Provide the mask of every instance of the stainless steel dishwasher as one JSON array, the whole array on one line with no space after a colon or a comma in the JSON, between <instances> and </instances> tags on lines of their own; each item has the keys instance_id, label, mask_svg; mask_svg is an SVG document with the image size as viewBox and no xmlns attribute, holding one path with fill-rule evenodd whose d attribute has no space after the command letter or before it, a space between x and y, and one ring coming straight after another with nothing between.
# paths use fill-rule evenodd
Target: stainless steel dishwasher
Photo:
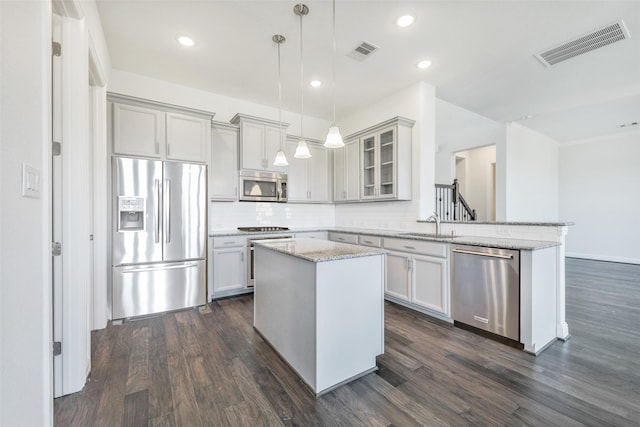
<instances>
[{"instance_id":1,"label":"stainless steel dishwasher","mask_svg":"<svg viewBox=\"0 0 640 427\"><path fill-rule=\"evenodd\" d=\"M454 324L463 327L467 325L516 341L520 341L520 281L519 274L520 268L519 251L502 249L461 245L452 245L451 296L451 307Z\"/></svg>"}]
</instances>

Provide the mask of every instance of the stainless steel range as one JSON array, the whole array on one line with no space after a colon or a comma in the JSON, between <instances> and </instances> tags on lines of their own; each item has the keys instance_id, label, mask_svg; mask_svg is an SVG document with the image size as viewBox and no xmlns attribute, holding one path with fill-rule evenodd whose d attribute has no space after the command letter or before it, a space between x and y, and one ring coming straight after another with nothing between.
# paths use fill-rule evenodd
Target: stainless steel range
<instances>
[{"instance_id":1,"label":"stainless steel range","mask_svg":"<svg viewBox=\"0 0 640 427\"><path fill-rule=\"evenodd\" d=\"M294 236L288 232L283 234L271 235L260 235L247 240L247 245L249 256L249 261L247 265L247 286L250 287L254 286L254 242L262 240L285 239L290 239ZM269 233L285 231L289 231L289 227L267 226L255 226L253 227L237 227L238 231L257 233Z\"/></svg>"}]
</instances>

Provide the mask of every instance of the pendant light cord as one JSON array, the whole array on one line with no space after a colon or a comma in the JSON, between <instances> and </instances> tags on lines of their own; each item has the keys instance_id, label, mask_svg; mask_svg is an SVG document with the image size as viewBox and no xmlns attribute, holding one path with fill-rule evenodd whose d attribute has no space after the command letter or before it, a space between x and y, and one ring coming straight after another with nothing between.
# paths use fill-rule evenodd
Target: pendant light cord
<instances>
[{"instance_id":1,"label":"pendant light cord","mask_svg":"<svg viewBox=\"0 0 640 427\"><path fill-rule=\"evenodd\" d=\"M336 69L335 59L336 53L336 21L335 4L335 0L333 0L333 8L332 12L333 30L333 79L332 87L333 107L333 126L336 126L336 115L335 111L336 107L335 108L336 102Z\"/></svg>"},{"instance_id":2,"label":"pendant light cord","mask_svg":"<svg viewBox=\"0 0 640 427\"><path fill-rule=\"evenodd\" d=\"M279 108L278 124L279 132L279 147L282 152L282 118L281 120L282 112L282 95L281 72L281 63L280 48L281 42L278 42L278 86Z\"/></svg>"},{"instance_id":3,"label":"pendant light cord","mask_svg":"<svg viewBox=\"0 0 640 427\"><path fill-rule=\"evenodd\" d=\"M303 134L303 128L304 106L304 77L303 70L304 72L303 61L303 26L302 21L303 15L302 12L299 16L300 20L300 70L301 98L301 102L300 133L301 139L304 139Z\"/></svg>"}]
</instances>

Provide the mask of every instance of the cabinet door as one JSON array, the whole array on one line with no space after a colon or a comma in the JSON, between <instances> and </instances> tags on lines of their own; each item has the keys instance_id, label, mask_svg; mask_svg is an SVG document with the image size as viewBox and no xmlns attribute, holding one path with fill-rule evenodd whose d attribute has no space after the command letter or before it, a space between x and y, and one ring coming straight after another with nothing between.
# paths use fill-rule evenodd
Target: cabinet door
<instances>
[{"instance_id":1,"label":"cabinet door","mask_svg":"<svg viewBox=\"0 0 640 427\"><path fill-rule=\"evenodd\" d=\"M205 119L174 113L166 113L166 155L167 159L171 159L204 163L207 162L207 148L209 140L211 122Z\"/></svg>"},{"instance_id":2,"label":"cabinet door","mask_svg":"<svg viewBox=\"0 0 640 427\"><path fill-rule=\"evenodd\" d=\"M431 257L414 255L412 261L412 280L413 284L412 289L411 302L419 306L438 312L449 315L447 269L447 259Z\"/></svg>"},{"instance_id":3,"label":"cabinet door","mask_svg":"<svg viewBox=\"0 0 640 427\"><path fill-rule=\"evenodd\" d=\"M330 200L329 193L329 153L324 147L313 144L308 144L312 157L307 159L308 169L308 200L314 202L327 202Z\"/></svg>"},{"instance_id":4,"label":"cabinet door","mask_svg":"<svg viewBox=\"0 0 640 427\"><path fill-rule=\"evenodd\" d=\"M345 201L357 201L360 197L360 148L359 141L357 140L346 144L345 148L345 172L344 174L346 183L345 184Z\"/></svg>"},{"instance_id":5,"label":"cabinet door","mask_svg":"<svg viewBox=\"0 0 640 427\"><path fill-rule=\"evenodd\" d=\"M246 247L234 247L232 248L217 249L213 250L213 261L212 265L213 271L213 294L229 290L245 288L247 284L246 251Z\"/></svg>"},{"instance_id":6,"label":"cabinet door","mask_svg":"<svg viewBox=\"0 0 640 427\"><path fill-rule=\"evenodd\" d=\"M346 181L345 177L346 171L345 161L346 157L346 147L341 148L334 150L334 175L333 177L334 181L334 185L333 200L336 202L344 201L346 198Z\"/></svg>"},{"instance_id":7,"label":"cabinet door","mask_svg":"<svg viewBox=\"0 0 640 427\"><path fill-rule=\"evenodd\" d=\"M287 169L288 178L287 182L288 194L288 202L302 201L304 202L308 201L308 169L309 159L298 159L293 157L297 146L297 140L288 140L286 146L285 152L288 160L289 165Z\"/></svg>"},{"instance_id":8,"label":"cabinet door","mask_svg":"<svg viewBox=\"0 0 640 427\"><path fill-rule=\"evenodd\" d=\"M237 199L237 187L238 173L237 169L238 159L238 130L222 128L213 128L212 133L211 163L209 170L210 179L209 192L210 199L225 200L233 200Z\"/></svg>"},{"instance_id":9,"label":"cabinet door","mask_svg":"<svg viewBox=\"0 0 640 427\"><path fill-rule=\"evenodd\" d=\"M156 158L160 158L162 154L161 150L164 146L165 140L164 125L165 113L150 109L130 105L113 103L113 149L115 154L121 154Z\"/></svg>"},{"instance_id":10,"label":"cabinet door","mask_svg":"<svg viewBox=\"0 0 640 427\"><path fill-rule=\"evenodd\" d=\"M382 130L378 135L379 170L379 187L376 194L380 198L387 198L394 197L396 193L396 152L396 134L395 127Z\"/></svg>"},{"instance_id":11,"label":"cabinet door","mask_svg":"<svg viewBox=\"0 0 640 427\"><path fill-rule=\"evenodd\" d=\"M273 165L277 152L281 149L286 150L285 148L286 128L279 129L277 126L265 126L264 163L264 169L276 172L286 172L287 167L279 167ZM287 155L287 159L290 164L292 156ZM282 137L282 145L280 143Z\"/></svg>"},{"instance_id":12,"label":"cabinet door","mask_svg":"<svg viewBox=\"0 0 640 427\"><path fill-rule=\"evenodd\" d=\"M361 146L362 158L361 173L362 199L374 199L378 196L379 182L379 164L378 143L377 134L373 134L361 138Z\"/></svg>"},{"instance_id":13,"label":"cabinet door","mask_svg":"<svg viewBox=\"0 0 640 427\"><path fill-rule=\"evenodd\" d=\"M264 157L264 151L265 129L264 125L247 122L242 122L240 131L241 145L241 169L253 169L260 170L265 168Z\"/></svg>"},{"instance_id":14,"label":"cabinet door","mask_svg":"<svg viewBox=\"0 0 640 427\"><path fill-rule=\"evenodd\" d=\"M399 252L388 252L386 258L386 270L385 293L389 295L406 301L410 301L410 273L409 269L410 261L410 256Z\"/></svg>"}]
</instances>

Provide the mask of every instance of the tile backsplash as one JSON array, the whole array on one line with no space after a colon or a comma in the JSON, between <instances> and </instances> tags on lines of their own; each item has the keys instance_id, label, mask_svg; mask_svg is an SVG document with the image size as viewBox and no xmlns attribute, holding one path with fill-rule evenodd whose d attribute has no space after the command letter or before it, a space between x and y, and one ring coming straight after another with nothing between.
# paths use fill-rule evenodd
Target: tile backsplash
<instances>
[{"instance_id":1,"label":"tile backsplash","mask_svg":"<svg viewBox=\"0 0 640 427\"><path fill-rule=\"evenodd\" d=\"M327 204L270 203L264 202L209 202L209 231L214 231L235 229L239 226L284 226L292 228L323 227L333 227L335 223L335 205Z\"/></svg>"}]
</instances>

